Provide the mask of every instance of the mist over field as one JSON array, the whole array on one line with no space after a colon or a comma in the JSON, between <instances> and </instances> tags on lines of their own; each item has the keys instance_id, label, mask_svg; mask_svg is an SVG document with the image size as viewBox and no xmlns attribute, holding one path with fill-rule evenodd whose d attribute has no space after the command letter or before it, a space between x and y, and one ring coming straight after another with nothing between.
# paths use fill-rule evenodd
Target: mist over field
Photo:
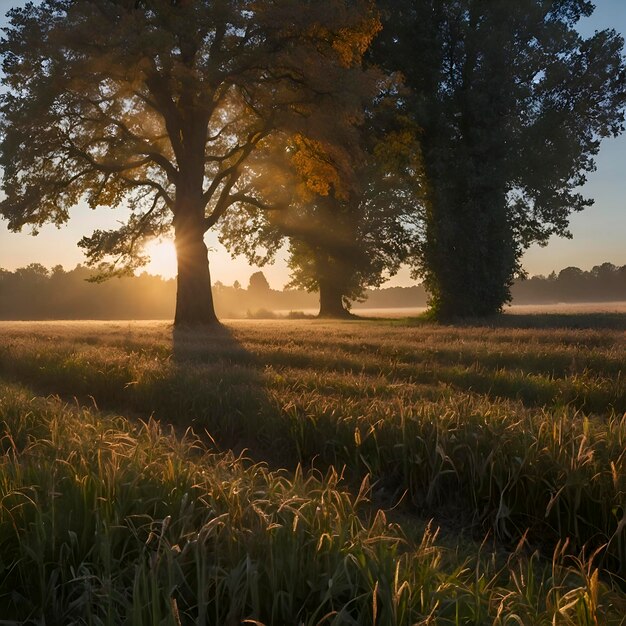
<instances>
[{"instance_id":1,"label":"mist over field","mask_svg":"<svg viewBox=\"0 0 626 626\"><path fill-rule=\"evenodd\" d=\"M59 267L49 270L40 265L34 264L11 272L0 268L0 319L173 319L176 282L145 274L134 277L115 279L102 284L88 282L94 272L81 266L69 271ZM587 271L572 267L546 277L540 276L517 282L512 287L512 305L506 308L506 312L623 312L626 299L626 268L606 263ZM262 272L255 272L247 285L228 286L218 283L213 285L215 306L220 317L228 319L248 317L266 318L296 315L315 316L318 312L319 293L292 289L282 290L271 289ZM359 316L390 317L409 317L423 314L427 310L428 296L423 284L410 287L393 287L366 291L362 301L353 302L352 311Z\"/></svg>"}]
</instances>

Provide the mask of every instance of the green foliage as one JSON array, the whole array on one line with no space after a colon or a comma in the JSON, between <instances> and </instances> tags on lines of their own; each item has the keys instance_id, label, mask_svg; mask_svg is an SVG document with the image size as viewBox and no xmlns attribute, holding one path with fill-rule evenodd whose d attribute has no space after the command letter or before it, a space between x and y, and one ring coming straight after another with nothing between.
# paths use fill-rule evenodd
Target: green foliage
<instances>
[{"instance_id":1,"label":"green foliage","mask_svg":"<svg viewBox=\"0 0 626 626\"><path fill-rule=\"evenodd\" d=\"M509 289L515 276L521 274L520 257L531 243L545 244L551 235L568 236L568 215L592 205L578 190L594 166L601 139L621 133L626 96L623 39L614 31L604 30L585 40L574 28L579 19L592 13L593 4L579 0L558 2L491 0L479 3L468 0L427 0L382 2L384 28L373 58L389 70L402 72L413 93L409 101L416 122L423 130L422 138L427 184L426 233L415 260L416 271L424 277L432 298L431 305L437 317L472 316L496 313L510 298Z\"/></svg>"},{"instance_id":2,"label":"green foliage","mask_svg":"<svg viewBox=\"0 0 626 626\"><path fill-rule=\"evenodd\" d=\"M366 116L366 121L361 131L365 157L356 172L356 188L347 200L336 194L314 198L296 219L280 226L291 237L289 264L292 273L291 286L319 292L323 309L325 294L332 293L348 307L354 301L363 299L366 288L380 286L389 276L393 276L408 256L421 223L420 213L422 165L418 128L403 114L401 103L397 98L386 95L373 104Z\"/></svg>"}]
</instances>

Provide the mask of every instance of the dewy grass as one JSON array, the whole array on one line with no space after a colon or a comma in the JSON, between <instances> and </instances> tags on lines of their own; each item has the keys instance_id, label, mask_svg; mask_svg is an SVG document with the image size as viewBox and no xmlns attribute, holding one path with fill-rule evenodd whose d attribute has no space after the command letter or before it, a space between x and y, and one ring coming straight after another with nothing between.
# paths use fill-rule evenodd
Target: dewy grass
<instances>
[{"instance_id":1,"label":"dewy grass","mask_svg":"<svg viewBox=\"0 0 626 626\"><path fill-rule=\"evenodd\" d=\"M190 433L181 439L165 431L154 421L132 425L123 418L106 416L52 399L32 399L28 391L13 385L2 385L0 407L4 451L0 487L0 600L3 623L180 624L430 624L620 624L626 607L623 596L600 579L592 561L569 564L559 552L551 563L513 553L506 562L484 549L466 560L438 544L436 533L429 526L418 543L409 539L381 513L370 512L367 481L356 496L348 495L332 469L325 478L306 477L300 469L291 477L225 454L212 453Z\"/></svg>"},{"instance_id":2,"label":"dewy grass","mask_svg":"<svg viewBox=\"0 0 626 626\"><path fill-rule=\"evenodd\" d=\"M624 576L625 422L617 408L625 403L623 335L615 331L456 329L431 327L401 328L375 324L241 323L215 337L199 337L183 333L171 338L163 325L39 325L40 333L35 339L26 336L29 326L13 325L13 337L0 352L0 371L47 391L92 398L100 405L207 431L226 448L235 444L262 449L259 454L277 464L314 463L321 467L346 465L357 482L367 473L398 496L406 492L417 508L433 513L453 502L464 513L466 522L493 528L500 538L513 543L529 530L528 538L549 550L562 538L569 537L572 548L605 546L602 563L610 570ZM41 341L47 333L55 342Z\"/></svg>"},{"instance_id":3,"label":"dewy grass","mask_svg":"<svg viewBox=\"0 0 626 626\"><path fill-rule=\"evenodd\" d=\"M0 375L45 393L79 397L77 405L89 404L149 422L150 417L175 425L181 434L189 425L223 448L249 449L248 455L273 467L310 467L343 473L354 486L369 474L377 503L410 503L405 515L440 517L450 529L466 528L466 536L492 531L503 546L512 549L520 540L541 550L543 558L493 564L489 558L474 556L470 565L437 547L438 562L428 570L434 576L452 576L465 592L452 585L437 605L431 623L594 623L595 615L625 612L620 591L590 610L613 576L623 576L626 559L626 431L625 336L619 330L414 327L374 322L338 323L302 322L237 322L215 337L173 332L163 324L4 324L0 329ZM207 589L208 571L216 572L212 558L191 568L201 580L187 596L181 590L191 576L189 568L167 582L178 594L166 599L147 568L135 571L131 587L147 597L146 606L162 607L163 615L196 615L198 589L232 607L243 572L232 579L235 564L223 565L223 579ZM50 437L33 408L4 403L5 414L19 417L1 444L7 458L18 459L21 473L29 470L23 459ZM383 579L369 574L370 587L349 601L375 612L379 623L427 623L431 599L407 604L406 618L381 618ZM313 496L330 483L307 482L307 477L275 474L236 462L237 473L263 476L258 497L274 483L291 485L292 497L325 505ZM169 500L161 493L144 498L129 513L136 542L146 541L145 525L174 516L168 508L149 508ZM380 528L381 546L396 541L392 561L403 563L398 585L413 587L417 561L407 562L412 548L399 531ZM306 603L307 623L368 623L360 610L328 608L320 591L315 611ZM468 567L482 587L500 590L500 622L494 620L495 600L480 596L465 613ZM176 462L187 468L220 466L227 461L197 451L188 441ZM78 535L85 546L94 535L120 536L133 564L139 553L119 522ZM95 502L134 498L145 485L138 475L97 496ZM122 441L139 441L155 425L136 433L120 418L107 429ZM242 613L269 624L293 623L273 606L271 615L247 608ZM99 428L97 415L63 409L64 420ZM41 479L32 475L20 490L44 510L58 506L57 498L41 504L27 489ZM250 543L228 537L243 549L237 556L252 558L254 544L268 550L259 538ZM283 604L303 603L298 592L277 590ZM536 587L521 611L519 596L530 579ZM561 565L573 554L584 554L574 573ZM556 570L547 574L545 556L557 550ZM229 616L213 612L208 623L228 623ZM165 533L162 541L182 552L184 547ZM101 579L101 565L89 565L90 577ZM258 575L239 562L248 583ZM157 492L165 481L160 475L149 483ZM348 525L365 523L356 511ZM54 448L66 439L57 431ZM44 573L41 588L55 577ZM330 493L342 493L332 479ZM511 607L503 598L513 592ZM583 580L585 601L578 595ZM242 491L252 501L255 492Z\"/></svg>"}]
</instances>

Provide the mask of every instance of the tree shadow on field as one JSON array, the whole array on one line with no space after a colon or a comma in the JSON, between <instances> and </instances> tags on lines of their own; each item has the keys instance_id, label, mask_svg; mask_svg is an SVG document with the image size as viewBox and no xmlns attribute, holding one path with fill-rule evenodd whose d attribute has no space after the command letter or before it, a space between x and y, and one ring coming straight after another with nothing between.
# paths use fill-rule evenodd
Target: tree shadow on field
<instances>
[{"instance_id":1,"label":"tree shadow on field","mask_svg":"<svg viewBox=\"0 0 626 626\"><path fill-rule=\"evenodd\" d=\"M21 350L8 348L0 351L0 376L8 381L26 385L38 395L56 395L71 405L89 407L106 414L115 413L133 421L155 419L173 428L180 435L190 428L205 441L212 440L220 451L233 450L237 455L245 450L245 455L255 461L266 461L271 468L296 466L297 449L289 440L291 433L286 429L280 406L269 392L263 363L243 345L228 327L218 325L205 329L169 329L165 338L160 332L125 334L122 326L107 336L89 337L58 346L45 336Z\"/></svg>"},{"instance_id":2,"label":"tree shadow on field","mask_svg":"<svg viewBox=\"0 0 626 626\"><path fill-rule=\"evenodd\" d=\"M205 434L222 450L232 450L236 454L243 453L254 461L263 461L273 468L295 465L291 451L292 446L279 444L281 437L280 410L268 395L262 366L255 355L245 348L228 327L220 325L205 329L173 328L171 369L164 400L168 411L159 410L159 414L179 428L191 428L199 435Z\"/></svg>"},{"instance_id":3,"label":"tree shadow on field","mask_svg":"<svg viewBox=\"0 0 626 626\"><path fill-rule=\"evenodd\" d=\"M619 331L626 330L626 313L612 312L597 312L581 313L574 312L570 313L505 313L489 318L464 320L458 325L463 326L484 326L505 329L553 330L560 329L583 330L615 330Z\"/></svg>"},{"instance_id":4,"label":"tree shadow on field","mask_svg":"<svg viewBox=\"0 0 626 626\"><path fill-rule=\"evenodd\" d=\"M173 360L179 364L190 364L218 362L228 362L242 364L254 362L254 357L235 337L231 330L224 325L220 324L206 328L181 328L173 327L172 334L172 348Z\"/></svg>"}]
</instances>

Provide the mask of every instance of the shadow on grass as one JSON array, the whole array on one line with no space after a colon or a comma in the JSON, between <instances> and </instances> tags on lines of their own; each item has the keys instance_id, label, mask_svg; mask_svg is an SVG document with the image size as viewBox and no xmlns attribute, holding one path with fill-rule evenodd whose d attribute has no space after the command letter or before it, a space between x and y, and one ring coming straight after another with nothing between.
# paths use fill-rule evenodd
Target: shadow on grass
<instances>
[{"instance_id":1,"label":"shadow on grass","mask_svg":"<svg viewBox=\"0 0 626 626\"><path fill-rule=\"evenodd\" d=\"M175 363L181 365L203 363L208 364L220 362L235 362L239 364L253 363L254 359L251 353L243 347L241 343L237 340L229 328L221 324L208 328L172 328L172 356Z\"/></svg>"},{"instance_id":2,"label":"shadow on grass","mask_svg":"<svg viewBox=\"0 0 626 626\"><path fill-rule=\"evenodd\" d=\"M626 330L626 313L610 313L605 313L507 313L483 319L468 319L459 321L458 326L473 326L508 329L564 329L587 330Z\"/></svg>"},{"instance_id":3,"label":"shadow on grass","mask_svg":"<svg viewBox=\"0 0 626 626\"><path fill-rule=\"evenodd\" d=\"M67 397L76 396L84 402L92 396L101 408L144 419L151 415L183 431L191 426L199 435L206 431L220 449L247 450L246 456L273 469L292 469L297 462L323 470L333 463L352 486L369 473L378 484L375 498L389 498L392 505L405 489L410 496L410 506L441 519L449 509L506 530L516 540L540 511L533 537L549 537L545 544L552 546L560 538L552 535L552 519L572 521L566 533L580 538L582 544L599 534L604 543L616 533L615 504L602 494L613 492L602 484L612 484L610 473L581 470L573 487L562 482L563 468L569 467L568 450L582 450L575 424L568 444L555 446L555 454L544 454L550 441L550 421L535 438L529 427L507 439L508 426L490 418L491 406L478 403L467 413L436 409L410 418L411 409L399 420L393 405L389 411L361 407L351 401L335 404L327 399L328 388L321 384L317 395L306 395L300 386L289 387L290 397L282 392L289 376L278 368L293 358L281 343L271 355L250 353L228 327L220 327L206 331L175 330L165 338L161 334L154 350L134 343L130 349L107 352L104 347L80 351L75 345L63 348L34 341L27 352L0 349L0 375L8 373L22 382L36 381L38 388ZM446 374L450 385L474 389L484 384L491 395L517 395L524 380L505 377L495 383L490 373L452 370ZM358 358L325 359L309 345L297 354L297 364L324 375L349 368L361 372ZM419 381L416 371L393 364L388 374L414 382ZM582 499L590 520L601 519L584 528L576 498ZM442 375L432 368L423 370L424 383L442 380ZM526 387L531 401L543 388ZM601 442L588 458L600 453L606 444ZM546 523L543 516L549 506L554 514ZM558 505L550 504L555 493L559 494ZM525 462L527 451L533 451Z\"/></svg>"},{"instance_id":4,"label":"shadow on grass","mask_svg":"<svg viewBox=\"0 0 626 626\"><path fill-rule=\"evenodd\" d=\"M483 318L460 318L438 323L426 313L419 316L402 318L360 318L369 321L375 321L395 326L428 326L433 325L448 326L458 328L477 328L547 330L553 329L576 330L626 330L626 313L613 312L573 313L512 313L508 312L497 315Z\"/></svg>"},{"instance_id":5,"label":"shadow on grass","mask_svg":"<svg viewBox=\"0 0 626 626\"><path fill-rule=\"evenodd\" d=\"M222 450L232 450L236 454L243 453L256 462L265 462L271 468L295 467L297 461L280 425L280 411L268 394L263 366L255 355L244 347L228 327L221 325L206 329L173 329L170 367L166 377L143 386L147 399L139 399L140 406L152 405L156 416L180 429L192 428L199 434L204 432Z\"/></svg>"},{"instance_id":6,"label":"shadow on grass","mask_svg":"<svg viewBox=\"0 0 626 626\"><path fill-rule=\"evenodd\" d=\"M342 346L345 353L321 356L312 348L295 352L275 350L262 356L262 364L278 371L286 368L304 373L322 371L331 378L335 375L365 375L375 378L382 376L395 383L408 383L431 386L433 390L441 390L442 384L458 391L475 393L493 398L516 400L531 408L569 405L595 413L626 410L626 389L619 375L622 365L621 360L610 361L610 367L604 368L595 360L583 361L581 369L573 369L572 356L568 360L552 361L546 355L507 355L503 357L458 349L440 352L432 351L425 354L395 353L391 362L383 366L376 362L368 362L369 355L362 345Z\"/></svg>"},{"instance_id":7,"label":"shadow on grass","mask_svg":"<svg viewBox=\"0 0 626 626\"><path fill-rule=\"evenodd\" d=\"M253 354L246 350L227 327L219 326L207 330L173 329L170 340L155 350L139 343L130 347L123 345L121 354L110 356L106 353L83 353L74 345L67 347L43 346L18 355L9 350L0 353L0 377L29 386L40 395L56 395L65 400L84 406L95 406L101 411L118 413L130 419L145 420L153 417L183 433L188 429L213 442L219 451L233 450L236 455L243 453L256 462L266 462L272 468L295 466L293 446L286 445L288 435L280 425L280 412L269 396L262 366Z\"/></svg>"}]
</instances>

